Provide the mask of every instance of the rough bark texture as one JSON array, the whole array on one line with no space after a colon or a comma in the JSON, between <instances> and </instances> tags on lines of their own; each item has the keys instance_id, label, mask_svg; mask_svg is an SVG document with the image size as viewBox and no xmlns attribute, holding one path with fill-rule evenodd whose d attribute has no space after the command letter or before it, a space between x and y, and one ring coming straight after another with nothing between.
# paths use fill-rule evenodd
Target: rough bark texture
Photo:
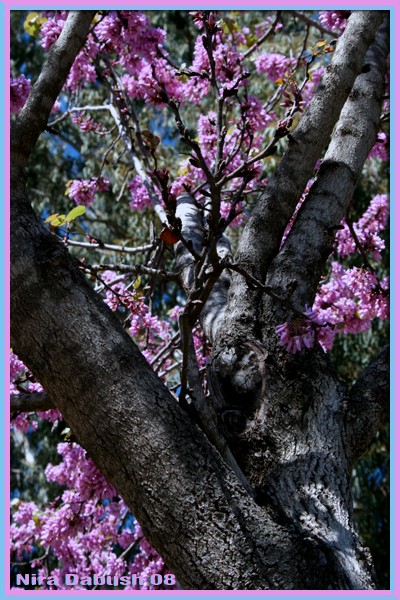
<instances>
[{"instance_id":1,"label":"rough bark texture","mask_svg":"<svg viewBox=\"0 0 400 600\"><path fill-rule=\"evenodd\" d=\"M330 136L353 85L363 66L366 52L374 38L376 30L382 21L384 12L379 11L355 11L351 16L345 31L339 40L331 62L314 97L293 133L287 149L248 221L242 234L236 258L243 268L263 282L271 261L278 252L283 233L303 192L317 162L329 142ZM228 331L230 335L247 337L257 328L259 315L254 311L258 301L258 294L249 290L245 280L239 274L233 274L226 321L221 327L221 335L226 337Z\"/></svg>"},{"instance_id":2,"label":"rough bark texture","mask_svg":"<svg viewBox=\"0 0 400 600\"><path fill-rule=\"evenodd\" d=\"M186 589L372 589L375 583L369 552L363 548L354 529L348 471L363 438L366 448L387 408L388 352L381 354L347 395L327 357L318 350L292 356L283 352L269 335L275 314L264 314L264 322L256 321L262 310L241 275L231 279L240 283L240 293L231 292L224 334L217 335L208 316L223 309L228 280L220 279L203 314L210 338L216 343L209 371L209 384L217 418L215 424L254 491L249 494L219 452L159 380L117 320L87 282L62 244L40 224L30 205L25 184L25 164L75 56L81 46L94 15L87 13L72 13L11 135L11 287L12 291L11 340L13 348L41 382L52 402L60 409L76 437L124 499L142 525L145 534ZM284 228L339 115L383 15L379 12L354 12L319 93L294 134L294 140L246 230L237 259L243 267L264 278ZM186 247L177 247L177 261L185 288L193 295L193 261ZM183 230L198 227L198 215L189 201L180 203ZM201 236L192 235L194 250L201 253ZM335 222L344 209L340 204L332 218ZM248 331L250 310L255 327ZM381 82L374 80L371 85L377 90ZM364 156L369 143L362 142ZM347 144L339 150L345 156Z\"/></svg>"},{"instance_id":3,"label":"rough bark texture","mask_svg":"<svg viewBox=\"0 0 400 600\"><path fill-rule=\"evenodd\" d=\"M367 53L365 59L365 73L361 73L357 78L348 99L344 105L327 151L323 159L317 178L300 210L295 222L282 249L274 260L268 272L267 282L277 294L289 300L298 310L303 311L306 304L311 306L327 259L332 250L335 235L352 201L355 188L360 176L365 160L376 140L380 120L384 88L386 67L389 48L389 22L386 18L379 30L375 41ZM271 301L266 298L265 314L269 314L271 310ZM294 281L293 292L289 298L287 292Z\"/></svg>"}]
</instances>

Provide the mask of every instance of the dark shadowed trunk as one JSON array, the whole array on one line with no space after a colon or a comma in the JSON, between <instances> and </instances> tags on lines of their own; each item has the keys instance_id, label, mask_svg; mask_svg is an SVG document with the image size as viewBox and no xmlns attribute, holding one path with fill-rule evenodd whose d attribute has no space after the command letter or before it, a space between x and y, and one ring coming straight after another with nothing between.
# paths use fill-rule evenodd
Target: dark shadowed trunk
<instances>
[{"instance_id":1,"label":"dark shadowed trunk","mask_svg":"<svg viewBox=\"0 0 400 600\"><path fill-rule=\"evenodd\" d=\"M100 297L95 293L64 246L46 230L32 210L25 182L25 164L47 121L48 115L89 29L94 12L72 13L11 133L11 345L41 383L52 403L60 409L73 433L135 514L148 538L186 589L286 589L374 589L374 575L369 551L363 547L354 528L350 482L351 465L368 446L388 410L389 350L383 350L350 392L340 382L328 358L320 348L291 355L279 346L274 327L292 317L291 307L300 311L311 304L337 229L349 205L365 159L376 138L388 49L388 28L384 12L376 11L353 12L320 88L293 135L281 163L246 226L234 261L227 240L222 237L210 253L209 295L199 319L214 348L207 372L210 396L205 399L193 380L193 368L189 364L189 383L194 390L194 416L170 394ZM185 238L200 245L201 217L188 197L181 197L178 209ZM281 237L319 157L327 149L316 181L284 246L280 250ZM176 245L176 259L189 300L195 299L192 258L182 244Z\"/></svg>"}]
</instances>

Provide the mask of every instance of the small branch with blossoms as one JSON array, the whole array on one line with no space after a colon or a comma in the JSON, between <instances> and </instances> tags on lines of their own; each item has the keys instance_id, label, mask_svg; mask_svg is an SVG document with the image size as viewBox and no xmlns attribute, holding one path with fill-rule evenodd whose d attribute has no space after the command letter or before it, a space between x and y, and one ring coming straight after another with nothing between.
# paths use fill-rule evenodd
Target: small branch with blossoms
<instances>
[{"instance_id":1,"label":"small branch with blossoms","mask_svg":"<svg viewBox=\"0 0 400 600\"><path fill-rule=\"evenodd\" d=\"M257 41L243 54L243 59L247 59L250 56L257 50L258 50L263 43L273 34L275 33L281 15L280 11L277 11L275 18L270 27Z\"/></svg>"},{"instance_id":2,"label":"small branch with blossoms","mask_svg":"<svg viewBox=\"0 0 400 600\"><path fill-rule=\"evenodd\" d=\"M356 246L362 257L364 265L372 274L376 275L376 270L372 266L369 261L365 250L358 237L352 222L347 217L346 224L354 241ZM388 293L388 290L383 290L377 278L377 288L381 293L386 294Z\"/></svg>"}]
</instances>

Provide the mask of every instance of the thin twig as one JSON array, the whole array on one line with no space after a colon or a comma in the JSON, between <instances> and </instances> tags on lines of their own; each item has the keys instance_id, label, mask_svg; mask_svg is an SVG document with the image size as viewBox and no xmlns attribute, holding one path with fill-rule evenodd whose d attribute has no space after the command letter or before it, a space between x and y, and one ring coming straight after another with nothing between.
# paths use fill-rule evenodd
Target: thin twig
<instances>
[{"instance_id":1,"label":"thin twig","mask_svg":"<svg viewBox=\"0 0 400 600\"><path fill-rule=\"evenodd\" d=\"M314 20L302 13L298 11L291 11L292 15L298 18L307 24L317 29L322 33L329 36L333 37L334 34L329 30L323 27L318 21Z\"/></svg>"},{"instance_id":2,"label":"thin twig","mask_svg":"<svg viewBox=\"0 0 400 600\"><path fill-rule=\"evenodd\" d=\"M271 26L258 41L245 52L242 59L246 59L257 50L272 33L274 33L275 29L276 26L280 17L280 11L277 11L276 15L275 20Z\"/></svg>"},{"instance_id":3,"label":"thin twig","mask_svg":"<svg viewBox=\"0 0 400 600\"><path fill-rule=\"evenodd\" d=\"M113 245L101 242L92 243L86 242L74 241L69 239L65 242L67 246L79 247L92 250L109 251L124 253L129 254L135 254L144 253L153 250L157 245L157 241L153 242L154 243L136 247L130 247L122 245Z\"/></svg>"},{"instance_id":4,"label":"thin twig","mask_svg":"<svg viewBox=\"0 0 400 600\"><path fill-rule=\"evenodd\" d=\"M179 283L179 273L170 271L166 271L162 269L156 269L142 265L128 265L121 263L117 264L103 264L91 265L88 269L92 272L99 272L107 270L123 273L131 273L135 275L147 275L159 278L165 280L171 280Z\"/></svg>"}]
</instances>

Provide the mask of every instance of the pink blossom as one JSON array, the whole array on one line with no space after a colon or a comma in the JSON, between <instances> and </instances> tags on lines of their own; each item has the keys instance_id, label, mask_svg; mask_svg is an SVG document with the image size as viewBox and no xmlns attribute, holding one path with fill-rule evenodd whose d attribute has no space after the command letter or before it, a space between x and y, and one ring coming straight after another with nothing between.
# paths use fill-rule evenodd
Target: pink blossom
<instances>
[{"instance_id":1,"label":"pink blossom","mask_svg":"<svg viewBox=\"0 0 400 600\"><path fill-rule=\"evenodd\" d=\"M380 283L376 274L363 268L354 267L350 269L333 260L331 267L331 273L329 281L321 285L317 293L313 307L320 319L328 323L332 330L329 334L322 328L318 330L318 340L326 351L332 349L334 338L338 333L353 334L365 331L371 327L372 321L376 318L388 318L389 312L388 279L384 278Z\"/></svg>"},{"instance_id":2,"label":"pink blossom","mask_svg":"<svg viewBox=\"0 0 400 600\"><path fill-rule=\"evenodd\" d=\"M74 112L71 117L73 123L79 126L79 128L85 133L92 132L103 132L105 127L96 121L91 117L84 118L84 112Z\"/></svg>"},{"instance_id":3,"label":"pink blossom","mask_svg":"<svg viewBox=\"0 0 400 600\"><path fill-rule=\"evenodd\" d=\"M280 345L284 347L289 352L294 354L300 351L304 348L309 349L314 346L316 339L316 325L320 326L322 323L318 316L317 312L306 306L305 308L304 317L298 317L290 322L286 322L275 327L275 331L280 339Z\"/></svg>"},{"instance_id":4,"label":"pink blossom","mask_svg":"<svg viewBox=\"0 0 400 600\"><path fill-rule=\"evenodd\" d=\"M74 180L71 184L68 190L68 196L76 202L76 204L89 206L94 200L94 196L96 192L100 192L108 190L109 184L109 180L102 177L89 179Z\"/></svg>"},{"instance_id":5,"label":"pink blossom","mask_svg":"<svg viewBox=\"0 0 400 600\"><path fill-rule=\"evenodd\" d=\"M261 73L266 73L269 79L274 82L278 79L284 76L285 72L290 72L295 63L295 60L278 53L266 53L259 55L255 60L256 69Z\"/></svg>"},{"instance_id":6,"label":"pink blossom","mask_svg":"<svg viewBox=\"0 0 400 600\"><path fill-rule=\"evenodd\" d=\"M129 205L135 210L141 211L148 207L152 205L151 199L148 192L146 188L142 182L139 176L135 176L128 185L128 189L130 193L131 199Z\"/></svg>"},{"instance_id":7,"label":"pink blossom","mask_svg":"<svg viewBox=\"0 0 400 600\"><path fill-rule=\"evenodd\" d=\"M30 554L36 539L40 522L38 518L41 513L37 505L33 502L21 502L18 505L17 510L12 514L13 520L10 528L10 532L13 548L16 552L17 558L22 561L24 553Z\"/></svg>"},{"instance_id":8,"label":"pink blossom","mask_svg":"<svg viewBox=\"0 0 400 600\"><path fill-rule=\"evenodd\" d=\"M383 239L378 234L386 228L389 216L389 197L383 193L373 198L367 210L358 221L353 224L354 231L359 242L365 252L370 253L373 259L378 262L381 260L381 253L385 248L385 244ZM338 230L335 240L335 248L338 256L343 257L347 256L356 251L356 244L348 226L344 220L342 223L342 229Z\"/></svg>"},{"instance_id":9,"label":"pink blossom","mask_svg":"<svg viewBox=\"0 0 400 600\"><path fill-rule=\"evenodd\" d=\"M67 11L60 12L62 13L57 12L54 16L49 17L45 23L41 27L40 34L42 39L41 44L44 49L48 51L57 40L60 35L65 23L67 16Z\"/></svg>"},{"instance_id":10,"label":"pink blossom","mask_svg":"<svg viewBox=\"0 0 400 600\"><path fill-rule=\"evenodd\" d=\"M341 33L343 32L346 26L347 22L347 18L349 15L349 11L322 11L319 15L319 19L321 23L326 29L331 30L337 30Z\"/></svg>"},{"instance_id":11,"label":"pink blossom","mask_svg":"<svg viewBox=\"0 0 400 600\"><path fill-rule=\"evenodd\" d=\"M249 96L246 101L241 107L245 114L247 124L251 133L264 132L265 128L274 120L272 115L268 115L265 110L261 102L257 97L253 96Z\"/></svg>"},{"instance_id":12,"label":"pink blossom","mask_svg":"<svg viewBox=\"0 0 400 600\"><path fill-rule=\"evenodd\" d=\"M24 105L26 101L30 91L31 87L31 81L26 78L24 74L20 74L17 78L10 78L10 107L11 113L15 113L19 112Z\"/></svg>"},{"instance_id":13,"label":"pink blossom","mask_svg":"<svg viewBox=\"0 0 400 600\"><path fill-rule=\"evenodd\" d=\"M389 153L388 148L389 142L387 134L384 132L379 132L377 136L377 140L370 152L368 158L377 158L383 161L387 161L389 157Z\"/></svg>"}]
</instances>

